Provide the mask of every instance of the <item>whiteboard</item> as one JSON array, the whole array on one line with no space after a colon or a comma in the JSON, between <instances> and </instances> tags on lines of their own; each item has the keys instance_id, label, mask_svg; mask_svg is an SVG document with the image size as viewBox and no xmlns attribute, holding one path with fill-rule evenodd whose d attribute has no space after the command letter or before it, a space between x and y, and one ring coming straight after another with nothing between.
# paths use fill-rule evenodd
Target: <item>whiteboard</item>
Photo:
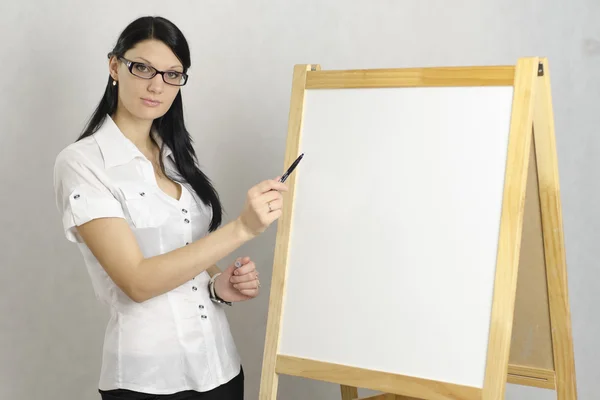
<instances>
[{"instance_id":1,"label":"whiteboard","mask_svg":"<svg viewBox=\"0 0 600 400\"><path fill-rule=\"evenodd\" d=\"M278 354L481 388L484 380L513 91L511 87L461 87L342 89L306 89L300 147L305 156L296 171L294 210L291 228L279 350Z\"/></svg>"}]
</instances>

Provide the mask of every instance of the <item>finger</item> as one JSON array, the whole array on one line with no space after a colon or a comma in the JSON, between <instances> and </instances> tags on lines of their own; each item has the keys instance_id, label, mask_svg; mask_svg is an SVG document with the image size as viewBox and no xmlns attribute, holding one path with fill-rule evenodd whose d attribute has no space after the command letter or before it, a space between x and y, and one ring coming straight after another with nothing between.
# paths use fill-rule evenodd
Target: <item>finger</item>
<instances>
[{"instance_id":1,"label":"finger","mask_svg":"<svg viewBox=\"0 0 600 400\"><path fill-rule=\"evenodd\" d=\"M267 214L282 208L283 206L283 199L281 196L277 196L277 197L271 200L265 201L264 203L260 200L258 201L259 205L255 206L256 211L263 211L267 213Z\"/></svg>"},{"instance_id":2,"label":"finger","mask_svg":"<svg viewBox=\"0 0 600 400\"><path fill-rule=\"evenodd\" d=\"M250 261L250 257L246 256L247 257L239 257L235 259L234 266L237 268L239 268L246 264Z\"/></svg>"},{"instance_id":3,"label":"finger","mask_svg":"<svg viewBox=\"0 0 600 400\"><path fill-rule=\"evenodd\" d=\"M243 275L248 274L256 270L256 268L254 262L250 261L235 270L235 275L239 276Z\"/></svg>"},{"instance_id":4,"label":"finger","mask_svg":"<svg viewBox=\"0 0 600 400\"><path fill-rule=\"evenodd\" d=\"M267 209L271 212L282 209L283 205L283 201L281 199L277 199L267 203Z\"/></svg>"},{"instance_id":5,"label":"finger","mask_svg":"<svg viewBox=\"0 0 600 400\"><path fill-rule=\"evenodd\" d=\"M277 191L270 191L268 192L263 194L259 196L254 199L254 204L256 205L260 205L280 199L284 199L281 193Z\"/></svg>"},{"instance_id":6,"label":"finger","mask_svg":"<svg viewBox=\"0 0 600 400\"><path fill-rule=\"evenodd\" d=\"M252 298L257 297L259 293L259 290L257 289L251 289L249 290L241 290L240 293L245 296Z\"/></svg>"},{"instance_id":7,"label":"finger","mask_svg":"<svg viewBox=\"0 0 600 400\"><path fill-rule=\"evenodd\" d=\"M245 290L259 289L259 284L258 280L252 280L252 281L237 283L233 285L236 289L240 291Z\"/></svg>"},{"instance_id":8,"label":"finger","mask_svg":"<svg viewBox=\"0 0 600 400\"><path fill-rule=\"evenodd\" d=\"M258 195L274 190L275 191L288 191L288 190L287 186L283 183L279 182L276 180L265 180L254 187L257 189L257 193L254 193Z\"/></svg>"},{"instance_id":9,"label":"finger","mask_svg":"<svg viewBox=\"0 0 600 400\"><path fill-rule=\"evenodd\" d=\"M240 283L252 281L258 279L258 275L259 275L257 271L253 271L253 272L247 274L241 275L234 275L230 277L230 282L235 284L236 283Z\"/></svg>"}]
</instances>

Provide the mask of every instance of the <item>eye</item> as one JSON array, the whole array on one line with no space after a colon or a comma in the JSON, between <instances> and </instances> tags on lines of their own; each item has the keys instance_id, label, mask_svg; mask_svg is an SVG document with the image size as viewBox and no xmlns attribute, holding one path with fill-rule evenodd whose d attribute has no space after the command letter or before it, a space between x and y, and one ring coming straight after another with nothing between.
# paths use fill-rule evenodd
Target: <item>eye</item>
<instances>
[{"instance_id":1,"label":"eye","mask_svg":"<svg viewBox=\"0 0 600 400\"><path fill-rule=\"evenodd\" d=\"M145 73L149 72L149 68L147 65L140 63L136 63L134 66L134 67L138 72Z\"/></svg>"},{"instance_id":2,"label":"eye","mask_svg":"<svg viewBox=\"0 0 600 400\"><path fill-rule=\"evenodd\" d=\"M170 79L178 79L181 75L181 73L176 71L168 71L167 73L167 77Z\"/></svg>"}]
</instances>

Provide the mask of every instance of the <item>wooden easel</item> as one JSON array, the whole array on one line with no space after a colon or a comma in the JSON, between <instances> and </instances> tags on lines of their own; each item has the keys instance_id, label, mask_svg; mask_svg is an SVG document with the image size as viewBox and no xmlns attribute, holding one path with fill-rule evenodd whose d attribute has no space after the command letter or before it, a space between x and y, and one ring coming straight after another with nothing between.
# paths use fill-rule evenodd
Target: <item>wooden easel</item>
<instances>
[{"instance_id":1,"label":"wooden easel","mask_svg":"<svg viewBox=\"0 0 600 400\"><path fill-rule=\"evenodd\" d=\"M576 381L571 326L566 264L554 122L548 60L539 59L538 76L530 85L535 99L533 106L532 142L529 163L516 295L513 328L507 376L508 383L556 390L558 400L577 400ZM341 400L354 400L359 398L357 387L341 385ZM418 399L387 393L368 397L361 400L416 400Z\"/></svg>"},{"instance_id":2,"label":"wooden easel","mask_svg":"<svg viewBox=\"0 0 600 400\"><path fill-rule=\"evenodd\" d=\"M559 185L550 82L547 60L533 57L520 59L516 66L459 68L432 68L401 70L321 71L319 65L300 65L295 67L285 160L286 167L298 154L305 88L465 86L514 86L514 93L500 235L484 385L482 389L473 388L304 359L278 354L286 278L286 267L291 228L290 223L293 206L286 207L279 223L272 281L260 393L260 400L277 399L278 373L341 384L342 400L358 399L357 387L365 387L387 393L367 398L371 400L476 400L499 400L504 398L506 382L557 390L558 400L573 400L577 399ZM289 182L290 191L286 195L286 204L293 204L295 179L293 175Z\"/></svg>"}]
</instances>

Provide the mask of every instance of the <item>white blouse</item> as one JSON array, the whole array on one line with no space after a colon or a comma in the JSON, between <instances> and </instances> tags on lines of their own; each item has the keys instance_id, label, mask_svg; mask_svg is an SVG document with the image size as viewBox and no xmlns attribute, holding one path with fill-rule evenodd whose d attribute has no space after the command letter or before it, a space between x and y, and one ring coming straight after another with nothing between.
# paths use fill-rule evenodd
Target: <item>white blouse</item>
<instances>
[{"instance_id":1,"label":"white blouse","mask_svg":"<svg viewBox=\"0 0 600 400\"><path fill-rule=\"evenodd\" d=\"M206 235L212 215L210 207L206 207L187 183L182 185L182 194L179 201L168 195L157 186L152 165L130 140L125 137L108 114L103 126L93 135L68 146L57 155L54 172L54 183L57 207L62 215L64 230L67 239L78 244L98 299L107 304L111 312L105 335L99 390L120 388L149 393L165 394L186 390L207 391L230 380L240 372L240 358L232 337L223 306L210 301L207 287L210 277L206 271L173 290L141 303L135 302L117 287L79 236L75 227L96 218L107 217L125 218L134 233L144 256L151 257L174 250ZM165 149L164 162L168 176L179 178L170 150ZM153 135L159 144L159 136Z\"/></svg>"}]
</instances>

